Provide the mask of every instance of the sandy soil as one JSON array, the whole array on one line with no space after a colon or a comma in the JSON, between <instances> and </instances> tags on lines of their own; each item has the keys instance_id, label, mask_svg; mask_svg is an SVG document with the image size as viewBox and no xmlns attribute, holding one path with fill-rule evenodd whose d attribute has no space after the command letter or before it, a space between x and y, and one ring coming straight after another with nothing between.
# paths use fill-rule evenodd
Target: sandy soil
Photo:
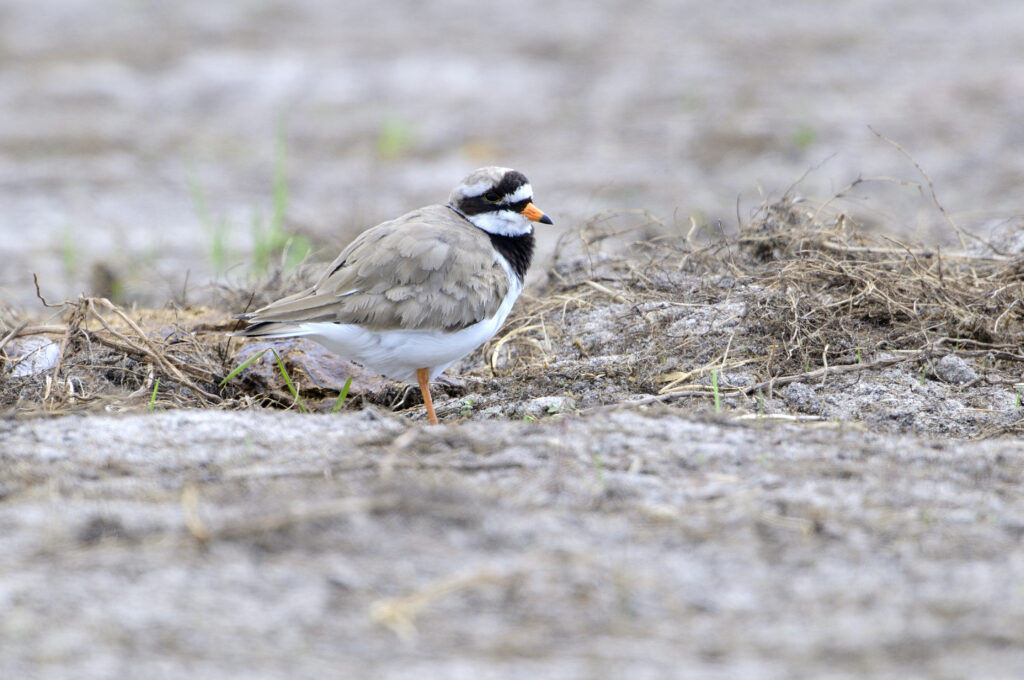
<instances>
[{"instance_id":1,"label":"sandy soil","mask_svg":"<svg viewBox=\"0 0 1024 680\"><path fill-rule=\"evenodd\" d=\"M62 419L0 424L5 439L0 519L5 534L1 669L5 677L137 677L188 672L191 677L532 677L537 678L1014 677L1024 663L1023 504L1019 490L1024 454L1017 441L971 443L882 436L860 426L741 425L730 419L702 419L657 406L647 411L616 410L540 423L488 422L425 428L373 410L333 417L278 413L168 412L162 414L88 418L79 428Z\"/></svg>"}]
</instances>

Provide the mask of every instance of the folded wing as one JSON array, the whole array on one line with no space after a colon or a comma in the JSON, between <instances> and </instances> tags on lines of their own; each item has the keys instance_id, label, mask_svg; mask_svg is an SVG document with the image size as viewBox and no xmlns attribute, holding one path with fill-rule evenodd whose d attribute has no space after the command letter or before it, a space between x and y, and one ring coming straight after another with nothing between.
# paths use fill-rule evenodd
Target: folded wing
<instances>
[{"instance_id":1,"label":"folded wing","mask_svg":"<svg viewBox=\"0 0 1024 680\"><path fill-rule=\"evenodd\" d=\"M495 314L509 289L508 272L495 260L488 235L444 206L429 206L367 230L354 240L329 267L322 278L311 288L279 300L244 317L251 325L242 332L246 335L278 334L306 322L329 322L359 325L374 331L398 329L430 329L459 330Z\"/></svg>"}]
</instances>

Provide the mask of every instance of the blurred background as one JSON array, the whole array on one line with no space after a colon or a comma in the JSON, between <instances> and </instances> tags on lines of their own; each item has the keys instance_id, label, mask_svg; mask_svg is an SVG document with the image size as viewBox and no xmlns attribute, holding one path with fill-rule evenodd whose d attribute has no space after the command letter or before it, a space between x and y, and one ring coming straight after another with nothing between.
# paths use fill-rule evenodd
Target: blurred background
<instances>
[{"instance_id":1,"label":"blurred background","mask_svg":"<svg viewBox=\"0 0 1024 680\"><path fill-rule=\"evenodd\" d=\"M869 125L905 147L931 176L943 205L958 222L983 234L1012 224L1024 205L1024 3L1014 0L967 3L950 0L809 0L705 2L673 0L468 2L279 0L215 3L205 0L0 0L0 304L34 307L33 271L49 299L93 292L158 306L217 280L248 281L284 250L293 260L311 248L330 258L358 231L420 205L442 201L466 172L485 163L515 167L531 177L538 204L557 221L540 237L548 253L558 234L605 210L648 210L672 228L687 229L689 217L730 230L766 197L778 197L803 176L798 192L823 200L859 176L895 179L863 184L848 198L851 213L910 238L941 243L954 241L910 161L867 129Z\"/></svg>"}]
</instances>

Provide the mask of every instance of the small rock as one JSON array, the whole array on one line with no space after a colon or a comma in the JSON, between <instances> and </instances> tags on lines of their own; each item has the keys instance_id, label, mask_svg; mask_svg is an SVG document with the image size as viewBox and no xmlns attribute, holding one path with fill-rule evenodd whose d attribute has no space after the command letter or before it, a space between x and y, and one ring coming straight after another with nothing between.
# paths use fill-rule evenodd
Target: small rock
<instances>
[{"instance_id":1,"label":"small rock","mask_svg":"<svg viewBox=\"0 0 1024 680\"><path fill-rule=\"evenodd\" d=\"M8 345L7 352L13 364L11 375L15 377L24 377L36 375L51 370L56 366L60 353L58 344L46 338L38 336L34 336L21 340L16 340Z\"/></svg>"},{"instance_id":2,"label":"small rock","mask_svg":"<svg viewBox=\"0 0 1024 680\"><path fill-rule=\"evenodd\" d=\"M822 399L811 386L801 383L792 383L786 386L780 391L787 405L804 413L817 414L821 409L822 403Z\"/></svg>"},{"instance_id":3,"label":"small rock","mask_svg":"<svg viewBox=\"0 0 1024 680\"><path fill-rule=\"evenodd\" d=\"M935 365L935 371L939 378L945 382L953 384L961 384L969 382L978 377L975 371L961 358L953 354L949 354L941 358Z\"/></svg>"},{"instance_id":4,"label":"small rock","mask_svg":"<svg viewBox=\"0 0 1024 680\"><path fill-rule=\"evenodd\" d=\"M515 413L518 417L530 416L537 419L546 416L562 413L570 413L576 410L578 404L574 398L564 396L535 397L516 406Z\"/></svg>"}]
</instances>

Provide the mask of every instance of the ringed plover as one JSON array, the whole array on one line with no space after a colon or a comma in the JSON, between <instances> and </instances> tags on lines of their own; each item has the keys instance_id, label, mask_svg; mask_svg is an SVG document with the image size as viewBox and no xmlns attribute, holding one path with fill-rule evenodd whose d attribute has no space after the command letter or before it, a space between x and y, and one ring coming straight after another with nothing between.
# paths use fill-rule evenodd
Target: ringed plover
<instances>
[{"instance_id":1,"label":"ringed plover","mask_svg":"<svg viewBox=\"0 0 1024 680\"><path fill-rule=\"evenodd\" d=\"M239 317L250 324L236 336L275 338L302 336L312 339L334 353L392 379L419 385L431 424L437 424L428 382L492 337L503 324L523 289L525 275L534 251L533 223L552 224L552 220L532 203L533 189L524 174L507 168L487 167L473 171L452 191L446 205L429 205L363 231L333 262L314 286Z\"/></svg>"}]
</instances>

